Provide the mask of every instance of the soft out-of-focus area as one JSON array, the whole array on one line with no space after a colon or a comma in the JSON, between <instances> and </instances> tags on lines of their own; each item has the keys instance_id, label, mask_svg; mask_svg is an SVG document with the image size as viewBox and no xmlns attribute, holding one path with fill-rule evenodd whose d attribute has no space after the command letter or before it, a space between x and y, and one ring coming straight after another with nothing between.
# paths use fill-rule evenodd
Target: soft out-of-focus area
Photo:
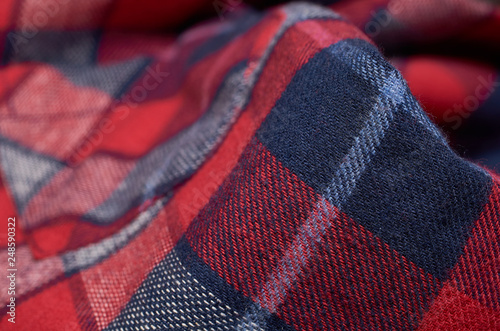
<instances>
[{"instance_id":1,"label":"soft out-of-focus area","mask_svg":"<svg viewBox=\"0 0 500 331\"><path fill-rule=\"evenodd\" d=\"M500 17L498 0L449 0L441 1L373 0L331 1L310 1L329 7L354 24L374 41L382 52L403 74L413 92L429 115L446 133L455 149L462 155L493 169L499 165L500 157L497 148L500 144L499 115L498 69L500 65ZM190 27L198 25L210 35L210 29L221 29L220 42L235 37L235 33L224 35L224 22L242 13L247 7L263 10L286 1L201 0L171 1L145 0L139 4L131 0L96 0L80 2L67 0L7 0L0 5L0 44L2 55L2 93L9 91L31 70L48 68L41 64L52 64L61 70L88 69L105 66L112 72L110 64L139 64L142 60L161 59L172 56L172 45L199 32L182 33ZM14 119L11 112L3 121L2 136L15 141L34 139L39 147L60 133L63 140L66 130L61 127L48 136L45 131L24 126L29 113ZM102 86L101 90L111 99L117 101L127 88ZM69 144L55 155L65 158L75 158L73 145ZM89 115L81 123L80 134L90 134ZM37 115L40 122L48 125L54 116ZM98 78L88 71L88 81L98 81L109 76ZM126 77L133 77L114 67ZM16 137L22 130L24 138ZM46 106L53 105L38 99ZM200 24L208 20L214 24ZM76 140L77 132L71 130ZM80 74L78 80L86 80Z\"/></svg>"}]
</instances>

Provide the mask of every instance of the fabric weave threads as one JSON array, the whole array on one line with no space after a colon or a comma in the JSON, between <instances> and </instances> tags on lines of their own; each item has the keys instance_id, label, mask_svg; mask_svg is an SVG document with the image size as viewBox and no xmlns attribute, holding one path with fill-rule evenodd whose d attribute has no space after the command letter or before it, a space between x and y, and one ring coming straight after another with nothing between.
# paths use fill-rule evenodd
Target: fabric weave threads
<instances>
[{"instance_id":1,"label":"fabric weave threads","mask_svg":"<svg viewBox=\"0 0 500 331\"><path fill-rule=\"evenodd\" d=\"M0 219L16 218L15 324L10 321L11 280L0 276L0 330L500 330L500 177L493 171L462 157L464 149L485 143L470 153L476 161L488 154L491 166L498 153L498 71L500 7L481 0L322 1L323 5L304 2L283 4L259 10L252 8L258 1L216 3L200 0L161 3L154 0L51 1L11 0L0 4L0 83ZM480 61L452 60L440 47L456 44L464 53L482 53ZM0 249L7 258L9 241L0 236ZM211 20L188 27L197 20L212 15ZM477 125L485 127L484 134L477 134ZM412 54L419 51L437 54Z\"/></svg>"}]
</instances>

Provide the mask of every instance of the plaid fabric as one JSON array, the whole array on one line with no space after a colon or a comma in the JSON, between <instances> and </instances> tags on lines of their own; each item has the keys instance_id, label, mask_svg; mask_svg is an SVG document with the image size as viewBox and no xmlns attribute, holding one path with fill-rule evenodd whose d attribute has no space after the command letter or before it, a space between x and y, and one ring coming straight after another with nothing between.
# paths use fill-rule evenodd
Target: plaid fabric
<instances>
[{"instance_id":1,"label":"plaid fabric","mask_svg":"<svg viewBox=\"0 0 500 331\"><path fill-rule=\"evenodd\" d=\"M491 2L456 0L357 0L323 4L289 3L258 11L238 1L90 0L6 0L0 6L0 41L3 63L0 69L0 199L2 267L6 275L0 276L1 330L500 330L500 177L491 169L500 163L499 130L500 82L498 76L500 8ZM11 312L7 258L9 249L7 218L16 216L15 257L15 316ZM441 49L454 46L474 54L473 58L452 58ZM480 166L463 158L463 153L482 162ZM193 24L212 14L211 20Z\"/></svg>"}]
</instances>

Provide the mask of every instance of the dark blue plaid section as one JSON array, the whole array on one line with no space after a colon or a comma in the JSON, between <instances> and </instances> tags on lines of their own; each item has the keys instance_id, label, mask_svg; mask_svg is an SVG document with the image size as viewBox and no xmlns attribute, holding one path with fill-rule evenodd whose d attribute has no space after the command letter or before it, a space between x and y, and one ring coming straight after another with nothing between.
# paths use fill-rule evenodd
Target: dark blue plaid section
<instances>
[{"instance_id":1,"label":"dark blue plaid section","mask_svg":"<svg viewBox=\"0 0 500 331\"><path fill-rule=\"evenodd\" d=\"M295 76L257 133L259 140L284 164L318 192L322 192L331 182L332 175L338 168L343 158L354 143L354 139L365 123L379 93L378 86L369 82L350 67L351 63L345 61L355 61L354 55L360 52L365 52L380 60L380 64L391 70L388 65L373 46L362 40L345 40L323 50L307 63Z\"/></svg>"},{"instance_id":2,"label":"dark blue plaid section","mask_svg":"<svg viewBox=\"0 0 500 331\"><path fill-rule=\"evenodd\" d=\"M491 185L489 176L483 171L460 158L431 134L428 128L409 117L407 112L398 112L392 127L387 132L383 143L356 187L344 210L357 221L421 267L439 278L444 278L448 269L452 267L460 254L470 227L477 217L487 200Z\"/></svg>"}]
</instances>

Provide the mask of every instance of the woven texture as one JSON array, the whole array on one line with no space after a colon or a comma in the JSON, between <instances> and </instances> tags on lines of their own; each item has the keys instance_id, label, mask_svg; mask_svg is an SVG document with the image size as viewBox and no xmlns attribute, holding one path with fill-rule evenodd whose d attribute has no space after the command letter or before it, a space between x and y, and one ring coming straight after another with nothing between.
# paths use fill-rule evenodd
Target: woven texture
<instances>
[{"instance_id":1,"label":"woven texture","mask_svg":"<svg viewBox=\"0 0 500 331\"><path fill-rule=\"evenodd\" d=\"M7 269L9 218L16 217L15 324L9 321L10 279L0 275L0 330L500 330L500 177L494 172L500 169L500 6L492 0L346 0L317 3L272 3L260 1L60 0L5 0L0 5L0 198L2 269Z\"/></svg>"}]
</instances>

